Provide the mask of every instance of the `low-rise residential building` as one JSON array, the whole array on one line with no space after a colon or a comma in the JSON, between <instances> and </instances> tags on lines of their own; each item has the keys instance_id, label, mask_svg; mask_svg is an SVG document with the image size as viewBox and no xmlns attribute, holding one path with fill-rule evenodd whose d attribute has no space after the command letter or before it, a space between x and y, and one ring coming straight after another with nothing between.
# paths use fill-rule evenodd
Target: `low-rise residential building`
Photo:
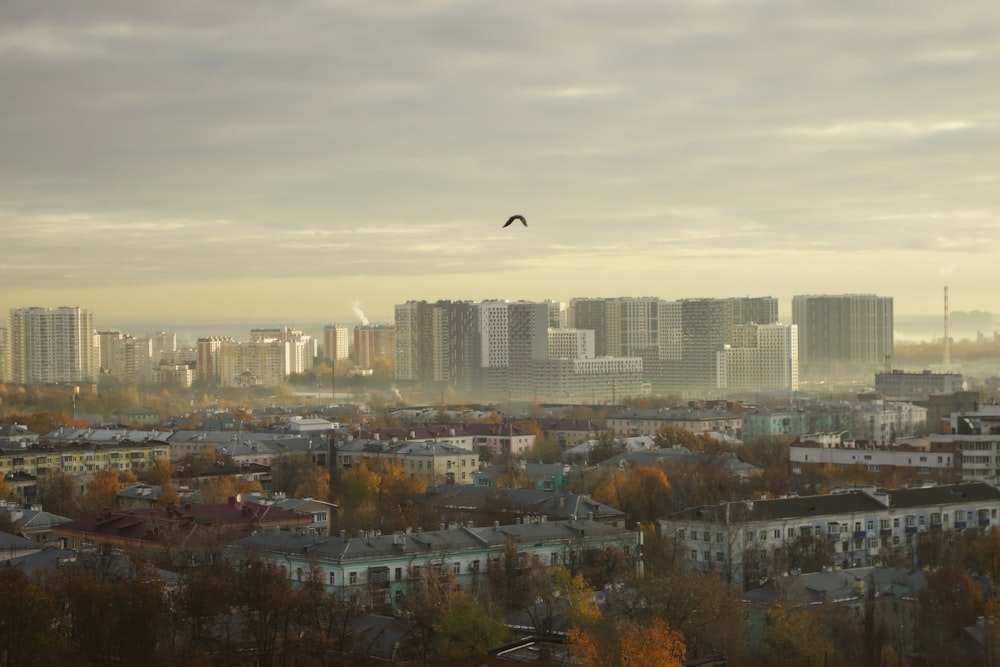
<instances>
[{"instance_id":1,"label":"low-rise residential building","mask_svg":"<svg viewBox=\"0 0 1000 667\"><path fill-rule=\"evenodd\" d=\"M5 449L23 449L31 446L37 444L39 440L39 436L25 426L15 423L9 423L7 424L0 424L0 448Z\"/></svg>"},{"instance_id":2,"label":"low-rise residential building","mask_svg":"<svg viewBox=\"0 0 1000 667\"><path fill-rule=\"evenodd\" d=\"M497 464L473 473L474 486L494 488L506 485L506 481L522 475L534 490L562 494L570 466L563 464L554 464L532 463L523 460L515 462Z\"/></svg>"},{"instance_id":3,"label":"low-rise residential building","mask_svg":"<svg viewBox=\"0 0 1000 667\"><path fill-rule=\"evenodd\" d=\"M828 566L859 567L895 562L920 565L917 545L924 539L936 539L945 533L998 525L1000 490L983 482L878 491L874 486L819 495L723 503L689 509L659 520L660 531L673 539L679 557L684 558L689 568L701 571L715 570L734 580L753 586L763 577L772 577L795 569L808 553L813 563L819 558Z\"/></svg>"},{"instance_id":4,"label":"low-rise residential building","mask_svg":"<svg viewBox=\"0 0 1000 667\"><path fill-rule=\"evenodd\" d=\"M69 518L44 511L41 505L35 504L24 507L12 501L0 501L0 515L13 525L12 533L42 544L49 543L52 539L52 532L53 527L69 522Z\"/></svg>"},{"instance_id":5,"label":"low-rise residential building","mask_svg":"<svg viewBox=\"0 0 1000 667\"><path fill-rule=\"evenodd\" d=\"M845 439L843 433L833 434L815 434L801 437L789 446L789 458L793 475L822 470L829 466L840 468L860 466L870 475L870 479L879 485L902 486L931 481L939 483L954 483L962 481L961 466L962 455L953 442L933 442L928 438L917 438L900 441L893 445L881 446Z\"/></svg>"},{"instance_id":6,"label":"low-rise residential building","mask_svg":"<svg viewBox=\"0 0 1000 667\"><path fill-rule=\"evenodd\" d=\"M715 409L662 409L631 410L607 416L607 428L617 436L653 436L663 427L675 427L684 429L696 434L719 433L739 439L742 435L743 416L738 413Z\"/></svg>"},{"instance_id":7,"label":"low-rise residential building","mask_svg":"<svg viewBox=\"0 0 1000 667\"><path fill-rule=\"evenodd\" d=\"M408 585L430 571L448 572L454 574L454 583L464 589L476 586L491 567L498 567L510 548L516 549L518 567L526 568L534 563L550 566L562 565L574 572L607 548L620 549L629 563L641 571L642 534L587 519L572 521L546 522L470 527L462 526L435 531L412 531L383 535L375 531L363 532L351 539L342 532L339 537L324 537L277 531L263 531L238 541L232 547L270 561L282 568L293 581L303 581L313 574L318 575L328 588L367 607L397 605Z\"/></svg>"},{"instance_id":8,"label":"low-rise residential building","mask_svg":"<svg viewBox=\"0 0 1000 667\"><path fill-rule=\"evenodd\" d=\"M994 482L1000 479L1000 405L984 404L973 410L952 413L945 427L945 433L933 433L928 437L932 445L943 447L952 446L960 455L961 475L964 480L971 481L975 480Z\"/></svg>"},{"instance_id":9,"label":"low-rise residential building","mask_svg":"<svg viewBox=\"0 0 1000 667\"><path fill-rule=\"evenodd\" d=\"M576 519L587 517L599 522L624 527L625 513L619 510L594 500L586 495L567 493L555 493L530 489L518 489L463 485L444 485L433 487L413 500L418 505L434 509L440 513L440 522L447 524L455 523L483 525L499 520L503 524L534 522L542 520L553 521Z\"/></svg>"},{"instance_id":10,"label":"low-rise residential building","mask_svg":"<svg viewBox=\"0 0 1000 667\"><path fill-rule=\"evenodd\" d=\"M920 372L912 372L894 369L890 371L875 374L875 390L886 397L892 399L910 401L923 401L935 394L949 394L963 390L964 386L962 374L955 372L934 372L930 370L924 370Z\"/></svg>"},{"instance_id":11,"label":"low-rise residential building","mask_svg":"<svg viewBox=\"0 0 1000 667\"><path fill-rule=\"evenodd\" d=\"M433 484L473 484L473 471L478 470L479 456L477 452L445 443L420 441L388 442L380 440L361 440L355 439L338 444L335 455L334 464L339 472L347 471L364 460L377 461L398 466L411 477L425 477Z\"/></svg>"},{"instance_id":12,"label":"low-rise residential building","mask_svg":"<svg viewBox=\"0 0 1000 667\"><path fill-rule=\"evenodd\" d=\"M165 552L186 550L196 552L209 545L232 541L262 530L277 530L294 531L310 524L310 517L273 506L244 501L238 496L223 504L177 506L169 505L163 508L119 510L107 510L53 527L53 537L64 540L64 547L76 550L87 549L99 543L119 547L132 547Z\"/></svg>"},{"instance_id":13,"label":"low-rise residential building","mask_svg":"<svg viewBox=\"0 0 1000 667\"><path fill-rule=\"evenodd\" d=\"M890 567L864 567L851 569L831 568L820 572L796 574L769 579L762 585L744 593L741 600L748 612L750 645L754 650L762 647L769 622L769 613L779 608L788 613L795 613L818 604L834 604L847 608L860 618L867 603L872 602L883 627L898 630L895 642L907 654L914 650L917 621L917 597L926 584L926 572L921 569Z\"/></svg>"}]
</instances>

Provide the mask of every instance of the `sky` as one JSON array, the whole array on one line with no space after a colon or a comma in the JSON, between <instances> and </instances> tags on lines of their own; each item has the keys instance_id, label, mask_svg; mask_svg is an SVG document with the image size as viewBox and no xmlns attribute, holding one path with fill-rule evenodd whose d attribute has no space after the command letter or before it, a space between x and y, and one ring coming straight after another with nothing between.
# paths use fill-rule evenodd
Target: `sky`
<instances>
[{"instance_id":1,"label":"sky","mask_svg":"<svg viewBox=\"0 0 1000 667\"><path fill-rule=\"evenodd\" d=\"M946 284L952 310L999 311L995 271L1000 254L1000 19L994 0L816 0L549 0L541 3L466 0L147 2L96 0L4 0L0 23L0 320L11 307L74 305L94 311L95 322L356 321L392 322L394 304L412 300L465 299L552 300L606 296L708 297L775 296L787 315L794 294L873 293L894 298L896 314L940 313ZM529 226L500 227L515 212L526 216Z\"/></svg>"}]
</instances>

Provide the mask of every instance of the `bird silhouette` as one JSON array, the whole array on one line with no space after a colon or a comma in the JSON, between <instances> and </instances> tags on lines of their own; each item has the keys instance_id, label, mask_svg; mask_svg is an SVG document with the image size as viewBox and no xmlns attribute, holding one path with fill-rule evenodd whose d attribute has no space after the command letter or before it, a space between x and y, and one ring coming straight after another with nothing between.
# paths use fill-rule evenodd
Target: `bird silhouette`
<instances>
[{"instance_id":1,"label":"bird silhouette","mask_svg":"<svg viewBox=\"0 0 1000 667\"><path fill-rule=\"evenodd\" d=\"M505 228L512 224L515 220L519 220L527 228L527 223L525 219L522 215L512 215L501 228Z\"/></svg>"}]
</instances>

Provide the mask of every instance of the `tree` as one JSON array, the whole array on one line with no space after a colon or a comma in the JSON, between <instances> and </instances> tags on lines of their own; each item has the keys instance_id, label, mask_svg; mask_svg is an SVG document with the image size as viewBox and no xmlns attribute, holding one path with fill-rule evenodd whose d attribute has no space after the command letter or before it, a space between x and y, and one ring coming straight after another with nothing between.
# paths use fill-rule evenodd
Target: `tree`
<instances>
[{"instance_id":1,"label":"tree","mask_svg":"<svg viewBox=\"0 0 1000 667\"><path fill-rule=\"evenodd\" d=\"M574 626L569 630L567 642L571 654L586 667L648 667L652 665L667 667L679 667L686 651L682 635L660 619L652 619L648 625L640 625L631 621L622 619L616 620L610 619L590 626Z\"/></svg>"},{"instance_id":2,"label":"tree","mask_svg":"<svg viewBox=\"0 0 1000 667\"><path fill-rule=\"evenodd\" d=\"M274 458L271 464L272 471L271 486L273 490L283 492L290 495L294 495L297 488L304 483L311 472L318 467L312 461L309 453L302 451L285 452ZM326 496L320 498L325 500Z\"/></svg>"},{"instance_id":3,"label":"tree","mask_svg":"<svg viewBox=\"0 0 1000 667\"><path fill-rule=\"evenodd\" d=\"M95 511L105 508L112 508L117 506L117 495L122 489L125 484L135 483L136 479L131 472L121 472L115 468L106 468L96 472L85 487L84 507L89 511Z\"/></svg>"},{"instance_id":4,"label":"tree","mask_svg":"<svg viewBox=\"0 0 1000 667\"><path fill-rule=\"evenodd\" d=\"M35 580L29 578L19 570L12 568L0 568L0 667L27 667L57 664L64 647L60 637L50 630L54 627L60 627L62 620L62 612L49 592Z\"/></svg>"},{"instance_id":5,"label":"tree","mask_svg":"<svg viewBox=\"0 0 1000 667\"><path fill-rule=\"evenodd\" d=\"M55 514L70 517L77 517L80 513L80 489L76 478L71 475L55 471L37 477L36 486L38 500L46 510Z\"/></svg>"}]
</instances>

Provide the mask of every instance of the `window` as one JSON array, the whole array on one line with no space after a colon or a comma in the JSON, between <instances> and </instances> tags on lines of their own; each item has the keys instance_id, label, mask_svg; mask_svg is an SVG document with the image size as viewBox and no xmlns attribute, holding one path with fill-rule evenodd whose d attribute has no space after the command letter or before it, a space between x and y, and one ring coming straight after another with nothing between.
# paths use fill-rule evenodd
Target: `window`
<instances>
[{"instance_id":1,"label":"window","mask_svg":"<svg viewBox=\"0 0 1000 667\"><path fill-rule=\"evenodd\" d=\"M723 533L721 532L716 532L716 540L714 540L718 543L722 543L723 541Z\"/></svg>"},{"instance_id":2,"label":"window","mask_svg":"<svg viewBox=\"0 0 1000 667\"><path fill-rule=\"evenodd\" d=\"M401 581L402 579L402 568L400 567L396 567L394 571L394 577L395 581ZM478 560L476 563L478 564Z\"/></svg>"},{"instance_id":3,"label":"window","mask_svg":"<svg viewBox=\"0 0 1000 667\"><path fill-rule=\"evenodd\" d=\"M875 529L875 524L874 520L868 520L866 526L867 524L867 531L871 531Z\"/></svg>"},{"instance_id":4,"label":"window","mask_svg":"<svg viewBox=\"0 0 1000 667\"><path fill-rule=\"evenodd\" d=\"M353 585L357 584L357 572L350 572L349 575L349 582L352 586Z\"/></svg>"},{"instance_id":5,"label":"window","mask_svg":"<svg viewBox=\"0 0 1000 667\"><path fill-rule=\"evenodd\" d=\"M924 515L920 515L918 518L918 525L920 526L924 526L926 517Z\"/></svg>"},{"instance_id":6,"label":"window","mask_svg":"<svg viewBox=\"0 0 1000 667\"><path fill-rule=\"evenodd\" d=\"M462 573L461 572L461 565L458 561L454 562L452 567L453 573L457 575Z\"/></svg>"},{"instance_id":7,"label":"window","mask_svg":"<svg viewBox=\"0 0 1000 667\"><path fill-rule=\"evenodd\" d=\"M723 552L717 550L716 555L716 561L719 562L723 562L724 558Z\"/></svg>"},{"instance_id":8,"label":"window","mask_svg":"<svg viewBox=\"0 0 1000 667\"><path fill-rule=\"evenodd\" d=\"M330 586L334 586L336 582L335 581L336 577L335 576L335 572L331 571L328 576L329 580L329 584Z\"/></svg>"},{"instance_id":9,"label":"window","mask_svg":"<svg viewBox=\"0 0 1000 667\"><path fill-rule=\"evenodd\" d=\"M822 527L820 526L815 526L813 531L815 536L817 536L817 537L822 535Z\"/></svg>"},{"instance_id":10,"label":"window","mask_svg":"<svg viewBox=\"0 0 1000 667\"><path fill-rule=\"evenodd\" d=\"M795 528L788 528L787 531L787 537L790 538L794 537Z\"/></svg>"},{"instance_id":11,"label":"window","mask_svg":"<svg viewBox=\"0 0 1000 667\"><path fill-rule=\"evenodd\" d=\"M781 535L781 530L779 529L775 529L774 531L774 535L773 535L775 539L780 539Z\"/></svg>"},{"instance_id":12,"label":"window","mask_svg":"<svg viewBox=\"0 0 1000 667\"><path fill-rule=\"evenodd\" d=\"M879 544L879 539L877 538L872 538L868 540L868 544L870 548L878 548Z\"/></svg>"},{"instance_id":13,"label":"window","mask_svg":"<svg viewBox=\"0 0 1000 667\"><path fill-rule=\"evenodd\" d=\"M746 541L751 543L754 539L754 531L751 530L746 532Z\"/></svg>"},{"instance_id":14,"label":"window","mask_svg":"<svg viewBox=\"0 0 1000 667\"><path fill-rule=\"evenodd\" d=\"M696 561L698 560L698 554L697 550L691 550L690 555L691 560Z\"/></svg>"},{"instance_id":15,"label":"window","mask_svg":"<svg viewBox=\"0 0 1000 667\"><path fill-rule=\"evenodd\" d=\"M685 538L685 530L683 529L678 529L677 534L678 541L679 540L684 540Z\"/></svg>"},{"instance_id":16,"label":"window","mask_svg":"<svg viewBox=\"0 0 1000 667\"><path fill-rule=\"evenodd\" d=\"M711 559L711 555L709 551L705 550L703 553L703 560L708 563Z\"/></svg>"},{"instance_id":17,"label":"window","mask_svg":"<svg viewBox=\"0 0 1000 667\"><path fill-rule=\"evenodd\" d=\"M890 528L890 520L886 518L880 520L880 529L886 529Z\"/></svg>"},{"instance_id":18,"label":"window","mask_svg":"<svg viewBox=\"0 0 1000 667\"><path fill-rule=\"evenodd\" d=\"M899 522L899 518L897 517L893 519L893 526L894 528L898 528L900 524Z\"/></svg>"},{"instance_id":19,"label":"window","mask_svg":"<svg viewBox=\"0 0 1000 667\"><path fill-rule=\"evenodd\" d=\"M558 565L558 554L556 553L552 553L550 559L550 565L554 566Z\"/></svg>"}]
</instances>

